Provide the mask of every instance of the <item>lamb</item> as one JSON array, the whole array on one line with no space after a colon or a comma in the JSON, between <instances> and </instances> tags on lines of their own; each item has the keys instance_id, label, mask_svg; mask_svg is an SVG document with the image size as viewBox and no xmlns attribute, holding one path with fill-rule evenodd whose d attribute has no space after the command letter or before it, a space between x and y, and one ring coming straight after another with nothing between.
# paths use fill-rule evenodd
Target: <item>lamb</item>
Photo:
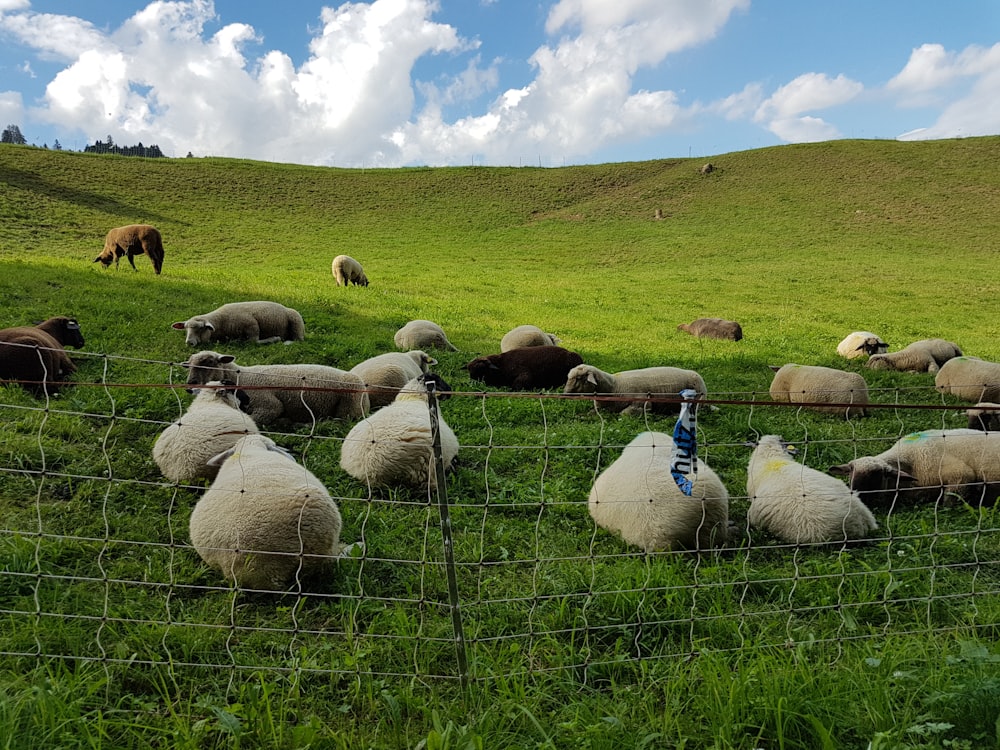
<instances>
[{"instance_id":1,"label":"lamb","mask_svg":"<svg viewBox=\"0 0 1000 750\"><path fill-rule=\"evenodd\" d=\"M699 458L696 462L696 474L692 475L693 488L691 497L683 494L671 473L671 461L674 444L671 435L659 432L641 432L624 448L621 455L597 477L590 492L588 503L590 515L598 526L618 535L627 543L650 552L668 550L707 550L724 545L728 532L728 494L718 475Z\"/></svg>"},{"instance_id":2,"label":"lamb","mask_svg":"<svg viewBox=\"0 0 1000 750\"><path fill-rule=\"evenodd\" d=\"M79 324L75 319L64 316L55 316L35 326L19 326L0 330L0 380L22 381L23 387L38 396L57 393L59 389L58 382L65 381L77 368L64 349L65 345L81 349L85 343Z\"/></svg>"},{"instance_id":3,"label":"lamb","mask_svg":"<svg viewBox=\"0 0 1000 750\"><path fill-rule=\"evenodd\" d=\"M682 323L677 326L677 330L684 331L696 337L740 341L743 337L742 327L738 322L717 318L700 318L688 323Z\"/></svg>"},{"instance_id":4,"label":"lamb","mask_svg":"<svg viewBox=\"0 0 1000 750\"><path fill-rule=\"evenodd\" d=\"M161 272L164 256L164 251L161 234L155 227L145 224L134 224L111 229L107 234L103 250L92 262L101 262L106 269L113 260L117 269L120 256L125 255L133 270L137 270L133 259L135 255L147 254L158 276Z\"/></svg>"},{"instance_id":5,"label":"lamb","mask_svg":"<svg viewBox=\"0 0 1000 750\"><path fill-rule=\"evenodd\" d=\"M911 433L901 438L890 448L875 456L858 457L847 463L830 467L827 472L837 476L848 476L850 487L855 490L870 504L892 505L897 496L909 505L924 501L936 501L944 493L957 495L974 506L982 502L994 502L1000 494L1000 432L988 432L959 428Z\"/></svg>"},{"instance_id":6,"label":"lamb","mask_svg":"<svg viewBox=\"0 0 1000 750\"><path fill-rule=\"evenodd\" d=\"M953 358L962 355L961 349L954 343L941 339L927 339L914 342L903 349L893 353L879 354L872 355L865 366L874 369L893 369L899 371L936 373L944 363Z\"/></svg>"},{"instance_id":7,"label":"lamb","mask_svg":"<svg viewBox=\"0 0 1000 750\"><path fill-rule=\"evenodd\" d=\"M305 335L304 321L298 311L275 302L267 301L249 301L225 304L211 312L195 316L185 321L172 323L172 329L186 331L185 343L192 346L205 345L213 341L223 341L237 339L246 339L259 344L267 344L283 340L287 343L303 340Z\"/></svg>"},{"instance_id":8,"label":"lamb","mask_svg":"<svg viewBox=\"0 0 1000 750\"><path fill-rule=\"evenodd\" d=\"M242 411L240 396L247 397L230 384L212 380L203 388L196 389L196 396L181 418L172 423L157 437L152 449L152 457L162 473L169 481L180 484L190 484L199 479L213 480L218 472L218 466L208 464L213 457L232 448L241 437L260 432L251 417Z\"/></svg>"},{"instance_id":9,"label":"lamb","mask_svg":"<svg viewBox=\"0 0 1000 750\"><path fill-rule=\"evenodd\" d=\"M856 358L866 355L885 354L888 350L888 344L877 335L866 331L856 331L849 334L837 346L838 355L850 359Z\"/></svg>"},{"instance_id":10,"label":"lamb","mask_svg":"<svg viewBox=\"0 0 1000 750\"><path fill-rule=\"evenodd\" d=\"M580 364L569 371L564 390L565 394L590 393L598 395L665 396L677 397L684 389L693 389L700 399L706 396L706 387L701 375L694 371L673 367L653 367L625 371L612 374L591 365ZM680 410L680 401L650 401L642 398L621 399L599 399L595 401L598 408L630 415L641 415L647 412L676 413Z\"/></svg>"},{"instance_id":11,"label":"lamb","mask_svg":"<svg viewBox=\"0 0 1000 750\"><path fill-rule=\"evenodd\" d=\"M863 405L869 403L867 384L861 374L824 367L789 363L777 369L770 386L770 395L773 401L807 404L811 408L821 412L841 415L847 418L865 415L866 411ZM815 406L811 404L838 404L834 406ZM859 406L843 406L839 404L856 404Z\"/></svg>"},{"instance_id":12,"label":"lamb","mask_svg":"<svg viewBox=\"0 0 1000 750\"><path fill-rule=\"evenodd\" d=\"M434 462L433 440L428 403L427 383L433 381L436 390L446 392L452 389L438 376L431 373L418 376L406 384L391 404L354 425L342 443L340 467L354 478L370 487L395 487L400 486L429 491L437 490L437 474ZM458 439L441 417L438 421L441 446L441 456L446 469L451 466L459 450Z\"/></svg>"},{"instance_id":13,"label":"lamb","mask_svg":"<svg viewBox=\"0 0 1000 750\"><path fill-rule=\"evenodd\" d=\"M257 433L241 437L233 447L210 460L219 467L215 480L196 504L190 517L189 528L192 544L202 559L239 588L282 592L293 584L322 571L342 549L339 539L342 525L339 509L322 483L269 438Z\"/></svg>"},{"instance_id":14,"label":"lamb","mask_svg":"<svg viewBox=\"0 0 1000 750\"><path fill-rule=\"evenodd\" d=\"M405 353L391 352L375 356L356 365L349 371L360 377L368 391L370 407L373 411L392 403L400 389L413 379L429 371L430 367L437 364L436 360L419 349Z\"/></svg>"},{"instance_id":15,"label":"lamb","mask_svg":"<svg viewBox=\"0 0 1000 750\"><path fill-rule=\"evenodd\" d=\"M434 322L426 320L412 320L398 330L394 336L394 344L401 350L408 350L433 348L451 351L459 351L449 341L443 329Z\"/></svg>"},{"instance_id":16,"label":"lamb","mask_svg":"<svg viewBox=\"0 0 1000 750\"><path fill-rule=\"evenodd\" d=\"M521 325L507 332L501 339L500 348L501 352L506 352L516 348L543 346L554 346L560 344L560 339L554 335L546 332L534 325Z\"/></svg>"},{"instance_id":17,"label":"lamb","mask_svg":"<svg viewBox=\"0 0 1000 750\"><path fill-rule=\"evenodd\" d=\"M369 399L360 376L336 368L315 364L307 364L239 366L233 356L207 350L191 355L183 366L189 369L187 383L192 386L203 385L214 380L230 380L244 390L249 398L246 410L258 425L271 425L279 420L308 423L325 418L353 420L363 417L369 410Z\"/></svg>"},{"instance_id":18,"label":"lamb","mask_svg":"<svg viewBox=\"0 0 1000 750\"><path fill-rule=\"evenodd\" d=\"M332 272L337 282L338 286L347 286L351 283L367 287L369 285L369 281L360 263L352 257L345 255L337 255L332 262Z\"/></svg>"},{"instance_id":19,"label":"lamb","mask_svg":"<svg viewBox=\"0 0 1000 750\"><path fill-rule=\"evenodd\" d=\"M935 377L935 387L938 392L955 396L961 400L973 402L984 401L1000 401L1000 364L976 358L960 356L950 359L941 366Z\"/></svg>"},{"instance_id":20,"label":"lamb","mask_svg":"<svg viewBox=\"0 0 1000 750\"><path fill-rule=\"evenodd\" d=\"M980 402L966 412L968 420L968 428L981 431L987 431L991 432L1000 431L1000 403L984 402Z\"/></svg>"},{"instance_id":21,"label":"lamb","mask_svg":"<svg viewBox=\"0 0 1000 750\"><path fill-rule=\"evenodd\" d=\"M520 390L534 390L561 387L565 385L569 371L574 367L583 363L582 357L577 353L552 345L517 348L497 354L478 357L465 365L471 378L491 386Z\"/></svg>"},{"instance_id":22,"label":"lamb","mask_svg":"<svg viewBox=\"0 0 1000 750\"><path fill-rule=\"evenodd\" d=\"M798 463L790 456L786 445L778 435L767 435L760 438L750 458L747 473L747 491L750 502L748 521L750 526L767 530L782 541L794 544L815 544L863 539L878 527L875 518L859 497L839 479Z\"/></svg>"}]
</instances>

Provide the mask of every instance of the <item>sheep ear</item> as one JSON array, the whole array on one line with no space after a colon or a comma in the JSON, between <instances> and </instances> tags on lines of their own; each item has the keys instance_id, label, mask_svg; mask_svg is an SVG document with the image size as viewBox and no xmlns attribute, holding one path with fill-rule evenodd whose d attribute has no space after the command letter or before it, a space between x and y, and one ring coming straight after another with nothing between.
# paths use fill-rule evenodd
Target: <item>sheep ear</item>
<instances>
[{"instance_id":1,"label":"sheep ear","mask_svg":"<svg viewBox=\"0 0 1000 750\"><path fill-rule=\"evenodd\" d=\"M854 351L856 351L867 350L868 346L869 346L867 342L863 342L863 343L856 347Z\"/></svg>"},{"instance_id":2,"label":"sheep ear","mask_svg":"<svg viewBox=\"0 0 1000 750\"><path fill-rule=\"evenodd\" d=\"M850 476L852 467L850 463L832 466L827 469L827 473L834 476Z\"/></svg>"},{"instance_id":3,"label":"sheep ear","mask_svg":"<svg viewBox=\"0 0 1000 750\"><path fill-rule=\"evenodd\" d=\"M215 326L212 324L207 322L203 324L205 328L211 331L215 331Z\"/></svg>"},{"instance_id":4,"label":"sheep ear","mask_svg":"<svg viewBox=\"0 0 1000 750\"><path fill-rule=\"evenodd\" d=\"M778 372L781 368L780 366L769 366L769 370L770 369L774 372Z\"/></svg>"},{"instance_id":5,"label":"sheep ear","mask_svg":"<svg viewBox=\"0 0 1000 750\"><path fill-rule=\"evenodd\" d=\"M588 372L587 378L587 382L592 385L597 386L598 382L596 376L593 372Z\"/></svg>"},{"instance_id":6,"label":"sheep ear","mask_svg":"<svg viewBox=\"0 0 1000 750\"><path fill-rule=\"evenodd\" d=\"M207 466L218 467L222 465L226 460L235 454L235 447L218 454L209 459L206 463Z\"/></svg>"},{"instance_id":7,"label":"sheep ear","mask_svg":"<svg viewBox=\"0 0 1000 750\"><path fill-rule=\"evenodd\" d=\"M182 330L186 327L184 322L175 322L171 324L171 328L173 329Z\"/></svg>"},{"instance_id":8,"label":"sheep ear","mask_svg":"<svg viewBox=\"0 0 1000 750\"><path fill-rule=\"evenodd\" d=\"M490 370L499 371L500 368L499 368L497 364L491 361L487 364L489 364L489 368Z\"/></svg>"},{"instance_id":9,"label":"sheep ear","mask_svg":"<svg viewBox=\"0 0 1000 750\"><path fill-rule=\"evenodd\" d=\"M232 355L221 355L218 359L219 364L227 364L233 362L236 358Z\"/></svg>"},{"instance_id":10,"label":"sheep ear","mask_svg":"<svg viewBox=\"0 0 1000 750\"><path fill-rule=\"evenodd\" d=\"M267 450L278 453L282 454L291 460L295 460L294 456L288 451L282 447L272 443L267 445L266 446Z\"/></svg>"}]
</instances>

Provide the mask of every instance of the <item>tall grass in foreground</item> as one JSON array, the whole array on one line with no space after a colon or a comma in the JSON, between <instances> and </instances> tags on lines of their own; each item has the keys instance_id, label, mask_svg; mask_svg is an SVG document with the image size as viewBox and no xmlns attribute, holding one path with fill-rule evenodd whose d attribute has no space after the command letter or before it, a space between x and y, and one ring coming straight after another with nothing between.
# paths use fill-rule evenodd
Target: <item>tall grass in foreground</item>
<instances>
[{"instance_id":1,"label":"tall grass in foreground","mask_svg":"<svg viewBox=\"0 0 1000 750\"><path fill-rule=\"evenodd\" d=\"M910 429L963 425L960 406L933 392L933 376L869 371L835 357L835 344L852 329L875 329L897 349L917 338L941 336L986 359L1000 360L997 320L1000 138L925 143L839 142L720 155L717 173L703 177L688 159L553 169L334 170L216 159L141 160L0 147L0 326L66 313L78 317L87 341L74 386L46 405L12 386L0 389L0 747L406 747L969 748L998 744L997 511L947 504L880 512L877 540L850 548L787 548L754 532L719 556L641 555L590 524L584 504L593 479L641 429L670 430L672 419L603 418L581 401L481 395L463 367L476 354L496 351L503 332L526 321L553 331L588 361L611 371L664 363L697 369L724 406L699 418L702 455L726 481L736 524L745 526L745 439L774 431L799 444L803 462L819 468L879 450ZM148 453L155 435L187 405L180 362L190 353L169 324L232 300L272 298L302 311L308 339L293 346L219 345L243 363L314 361L346 368L392 347L393 332L410 318L433 318L462 351L438 355L440 373L460 392L441 407L462 444L461 464L448 482L470 668L470 690L459 688L436 508L408 492L369 493L338 469L338 442L351 426L330 422L278 430L274 437L326 482L345 516L345 541L364 540L366 556L341 562L319 591L279 597L233 593L187 546L187 518L198 493L163 484ZM884 409L850 422L765 404L771 365L788 361L859 369ZM109 227L138 221L158 225L167 246L163 275L91 264ZM738 319L747 334L741 343L695 340L675 326L704 314ZM342 251L361 259L373 284L367 288L335 288L329 262Z\"/></svg>"}]
</instances>

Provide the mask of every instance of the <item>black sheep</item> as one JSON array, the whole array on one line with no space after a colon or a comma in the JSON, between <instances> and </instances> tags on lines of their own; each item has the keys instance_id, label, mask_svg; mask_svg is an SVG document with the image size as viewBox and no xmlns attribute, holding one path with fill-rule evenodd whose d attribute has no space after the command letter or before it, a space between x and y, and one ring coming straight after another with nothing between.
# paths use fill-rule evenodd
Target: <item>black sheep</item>
<instances>
[{"instance_id":1,"label":"black sheep","mask_svg":"<svg viewBox=\"0 0 1000 750\"><path fill-rule=\"evenodd\" d=\"M63 348L64 346L83 347L85 342L76 319L58 315L35 326L21 326L0 330L0 380L24 381L23 386L37 395L42 395L47 391L53 393L57 391L56 381L64 380L77 369Z\"/></svg>"},{"instance_id":2,"label":"black sheep","mask_svg":"<svg viewBox=\"0 0 1000 750\"><path fill-rule=\"evenodd\" d=\"M512 349L506 352L479 357L465 365L471 378L491 386L522 391L561 387L565 385L569 371L574 367L583 363L582 357L577 353L558 346L548 345Z\"/></svg>"}]
</instances>

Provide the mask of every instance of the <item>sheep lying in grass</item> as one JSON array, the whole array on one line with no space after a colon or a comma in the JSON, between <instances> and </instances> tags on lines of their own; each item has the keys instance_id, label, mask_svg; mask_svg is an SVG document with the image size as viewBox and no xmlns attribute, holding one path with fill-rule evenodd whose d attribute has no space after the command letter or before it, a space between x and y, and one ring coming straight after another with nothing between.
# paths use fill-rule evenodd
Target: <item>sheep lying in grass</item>
<instances>
[{"instance_id":1,"label":"sheep lying in grass","mask_svg":"<svg viewBox=\"0 0 1000 750\"><path fill-rule=\"evenodd\" d=\"M58 393L60 381L64 381L77 369L63 346L82 348L85 342L78 323L75 319L64 316L55 316L35 326L19 326L0 330L0 380L22 381L23 388L37 395Z\"/></svg>"},{"instance_id":2,"label":"sheep lying in grass","mask_svg":"<svg viewBox=\"0 0 1000 750\"><path fill-rule=\"evenodd\" d=\"M961 349L954 343L941 339L925 339L913 343L896 352L872 355L865 366L874 369L893 369L899 371L936 373L944 363L953 358L962 355Z\"/></svg>"},{"instance_id":3,"label":"sheep lying in grass","mask_svg":"<svg viewBox=\"0 0 1000 750\"><path fill-rule=\"evenodd\" d=\"M1000 431L1000 403L984 402L979 402L974 407L967 410L966 415L968 419L968 428L983 431Z\"/></svg>"},{"instance_id":4,"label":"sheep lying in grass","mask_svg":"<svg viewBox=\"0 0 1000 750\"><path fill-rule=\"evenodd\" d=\"M856 331L851 333L840 342L837 347L837 352L840 356L850 359L878 354L885 354L888 350L888 344L877 335L866 331Z\"/></svg>"},{"instance_id":5,"label":"sheep lying in grass","mask_svg":"<svg viewBox=\"0 0 1000 750\"><path fill-rule=\"evenodd\" d=\"M572 394L590 393L601 396L632 396L627 399L595 399L598 408L630 415L641 415L647 412L676 413L680 410L680 401L650 401L641 397L678 397L682 390L693 389L701 399L706 396L706 386L701 376L695 371L672 367L650 367L611 374L591 365L581 364L569 371L563 393Z\"/></svg>"},{"instance_id":6,"label":"sheep lying in grass","mask_svg":"<svg viewBox=\"0 0 1000 750\"><path fill-rule=\"evenodd\" d=\"M349 371L360 377L368 391L371 410L380 408L392 403L400 389L415 378L428 371L437 361L422 351L416 350L405 353L391 352L375 356L356 365Z\"/></svg>"},{"instance_id":7,"label":"sheep lying in grass","mask_svg":"<svg viewBox=\"0 0 1000 750\"><path fill-rule=\"evenodd\" d=\"M520 390L534 390L561 387L565 385L569 371L574 367L583 363L582 357L577 353L554 345L517 348L505 352L479 357L465 365L471 378L491 386Z\"/></svg>"},{"instance_id":8,"label":"sheep lying in grass","mask_svg":"<svg viewBox=\"0 0 1000 750\"><path fill-rule=\"evenodd\" d=\"M671 435L659 432L642 432L623 449L622 454L596 478L590 493L588 503L590 515L597 525L620 536L628 544L642 548L648 552L679 549L706 550L724 545L728 532L728 494L720 478L701 459L697 460L691 497L682 493L671 473L671 460L674 444Z\"/></svg>"},{"instance_id":9,"label":"sheep lying in grass","mask_svg":"<svg viewBox=\"0 0 1000 750\"><path fill-rule=\"evenodd\" d=\"M192 544L203 560L240 588L269 591L283 591L293 584L321 572L342 549L339 539L342 523L338 507L322 483L269 438L262 435L249 435L242 438L230 449L210 460L219 469L214 481L197 503L191 515L189 527Z\"/></svg>"},{"instance_id":10,"label":"sheep lying in grass","mask_svg":"<svg viewBox=\"0 0 1000 750\"><path fill-rule=\"evenodd\" d=\"M740 341L743 337L742 327L738 322L719 318L700 318L688 323L682 323L677 326L677 330L686 332L696 337Z\"/></svg>"},{"instance_id":11,"label":"sheep lying in grass","mask_svg":"<svg viewBox=\"0 0 1000 750\"><path fill-rule=\"evenodd\" d=\"M352 284L368 287L369 281L360 263L352 257L345 255L337 255L332 262L332 273L336 280L338 286L347 286Z\"/></svg>"},{"instance_id":12,"label":"sheep lying in grass","mask_svg":"<svg viewBox=\"0 0 1000 750\"><path fill-rule=\"evenodd\" d=\"M935 377L935 387L938 392L952 395L962 400L971 402L988 401L1000 401L1000 363L962 356L950 359L941 366Z\"/></svg>"},{"instance_id":13,"label":"sheep lying in grass","mask_svg":"<svg viewBox=\"0 0 1000 750\"><path fill-rule=\"evenodd\" d=\"M218 471L217 465L210 465L209 460L233 447L242 436L260 432L251 417L242 411L240 397L248 398L233 385L211 380L205 387L196 389L197 395L181 418L169 425L154 442L152 456L163 475L171 482L189 484L198 479L214 479Z\"/></svg>"},{"instance_id":14,"label":"sheep lying in grass","mask_svg":"<svg viewBox=\"0 0 1000 750\"><path fill-rule=\"evenodd\" d=\"M521 325L507 332L501 339L500 352L506 352L516 348L543 346L554 346L560 344L560 339L554 335L546 332L534 325Z\"/></svg>"},{"instance_id":15,"label":"sheep lying in grass","mask_svg":"<svg viewBox=\"0 0 1000 750\"><path fill-rule=\"evenodd\" d=\"M452 389L439 376L431 373L418 376L405 385L393 402L355 425L344 439L341 449L340 467L367 487L408 487L424 491L434 491L437 487L437 476L433 452L433 440L428 403L427 383L432 380L436 391L446 393ZM459 444L454 432L441 417L438 422L439 426L442 459L446 468L451 466L459 450Z\"/></svg>"},{"instance_id":16,"label":"sheep lying in grass","mask_svg":"<svg viewBox=\"0 0 1000 750\"><path fill-rule=\"evenodd\" d=\"M172 323L172 329L186 331L185 343L192 346L207 344L212 341L244 339L260 344L274 343L282 340L287 343L303 340L305 335L304 322L299 312L278 303L269 301L251 301L225 304L211 312L195 316L185 321Z\"/></svg>"},{"instance_id":17,"label":"sheep lying in grass","mask_svg":"<svg viewBox=\"0 0 1000 750\"><path fill-rule=\"evenodd\" d=\"M875 456L858 457L847 463L830 467L829 474L849 477L849 485L868 503L889 506L898 498L906 504L939 500L943 493L956 495L973 505L995 501L1000 493L1000 432L985 432L967 429L917 431L902 437L890 448Z\"/></svg>"},{"instance_id":18,"label":"sheep lying in grass","mask_svg":"<svg viewBox=\"0 0 1000 750\"><path fill-rule=\"evenodd\" d=\"M394 343L400 350L419 350L431 348L452 351L458 351L456 347L451 344L442 328L434 322L426 320L412 320L398 330L394 336Z\"/></svg>"},{"instance_id":19,"label":"sheep lying in grass","mask_svg":"<svg viewBox=\"0 0 1000 750\"><path fill-rule=\"evenodd\" d=\"M770 387L770 395L773 401L807 404L806 408L847 417L866 415L864 405L869 403L867 384L861 375L832 368L789 363L777 369ZM857 404L858 406L813 406L809 404Z\"/></svg>"},{"instance_id":20,"label":"sheep lying in grass","mask_svg":"<svg viewBox=\"0 0 1000 750\"><path fill-rule=\"evenodd\" d=\"M161 274L164 252L161 234L155 227L144 224L134 224L111 229L107 234L103 250L92 262L101 262L103 267L107 268L113 260L117 269L121 255L125 255L133 270L137 270L134 261L134 256L144 254L148 255L157 275Z\"/></svg>"},{"instance_id":21,"label":"sheep lying in grass","mask_svg":"<svg viewBox=\"0 0 1000 750\"><path fill-rule=\"evenodd\" d=\"M369 399L360 376L336 368L315 364L307 364L239 366L233 356L210 351L202 351L190 356L183 366L189 369L187 383L193 386L205 384L214 380L229 380L238 385L250 399L246 410L258 425L269 425L281 420L306 423L329 418L354 421L369 411Z\"/></svg>"},{"instance_id":22,"label":"sheep lying in grass","mask_svg":"<svg viewBox=\"0 0 1000 750\"><path fill-rule=\"evenodd\" d=\"M748 521L752 527L764 529L783 541L795 544L808 544L862 539L878 527L875 518L858 496L839 479L798 463L790 456L785 444L777 434L761 437L750 458L747 473L747 491L750 502Z\"/></svg>"}]
</instances>

